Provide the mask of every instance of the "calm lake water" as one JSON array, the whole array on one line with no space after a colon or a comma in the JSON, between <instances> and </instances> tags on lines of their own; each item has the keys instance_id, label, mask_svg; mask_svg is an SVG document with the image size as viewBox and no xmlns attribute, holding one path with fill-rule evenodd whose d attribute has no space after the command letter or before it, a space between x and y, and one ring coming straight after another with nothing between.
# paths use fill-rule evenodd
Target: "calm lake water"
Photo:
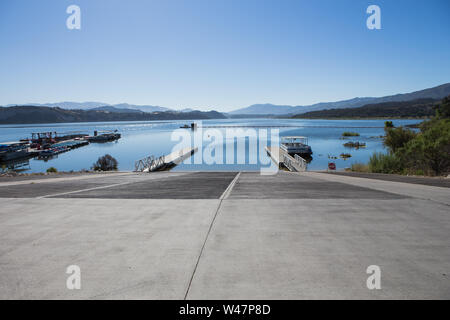
<instances>
[{"instance_id":1,"label":"calm lake water","mask_svg":"<svg viewBox=\"0 0 450 320\"><path fill-rule=\"evenodd\" d=\"M55 124L23 125L0 125L0 142L16 141L22 138L30 138L32 132L56 131L58 134L79 133L93 134L94 130L117 130L122 134L122 138L116 142L96 143L58 155L56 158L46 161L34 159L29 159L29 166L26 172L43 172L52 166L62 171L89 169L98 158L105 154L110 154L119 161L119 170L133 170L135 161L150 155L159 156L169 154L179 141L171 141L172 133L181 126L192 121L153 121L137 122L130 122L73 123ZM310 170L322 170L327 169L328 155L338 156L342 153L349 153L353 156L346 160L341 159L333 160L340 171L356 162L366 163L373 152L385 151L379 136L383 134L384 120L325 120L273 119L228 119L226 120L212 120L196 121L203 131L205 137L209 137L208 128L215 128L226 138L226 127L242 127L246 130L250 129L257 133L267 127L279 126L280 136L307 136L313 151L313 159L307 168ZM247 141L245 152L245 164L237 164L236 159L234 164L181 164L172 170L208 170L212 171L235 170L258 170L263 166L268 166L268 159L264 152L259 153L258 162L250 164L248 138L242 138ZM236 139L230 138L218 143L223 149L223 158L225 159L227 147L237 152L237 144ZM343 144L347 141L358 141L366 143L366 147L358 150L345 148ZM343 140L341 136L344 131L351 131L358 132L360 136ZM392 120L396 126L417 123L422 120ZM203 149L212 142L203 140Z\"/></svg>"}]
</instances>

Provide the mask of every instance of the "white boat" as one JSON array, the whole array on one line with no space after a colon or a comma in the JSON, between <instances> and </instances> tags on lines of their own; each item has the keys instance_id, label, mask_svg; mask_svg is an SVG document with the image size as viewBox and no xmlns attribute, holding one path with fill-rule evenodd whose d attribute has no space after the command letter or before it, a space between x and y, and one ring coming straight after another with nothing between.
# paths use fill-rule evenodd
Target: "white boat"
<instances>
[{"instance_id":1,"label":"white boat","mask_svg":"<svg viewBox=\"0 0 450 320\"><path fill-rule=\"evenodd\" d=\"M280 148L289 154L296 154L309 156L312 154L312 150L310 146L308 145L308 141L307 137L299 136L288 136L284 137L281 137L281 139Z\"/></svg>"}]
</instances>

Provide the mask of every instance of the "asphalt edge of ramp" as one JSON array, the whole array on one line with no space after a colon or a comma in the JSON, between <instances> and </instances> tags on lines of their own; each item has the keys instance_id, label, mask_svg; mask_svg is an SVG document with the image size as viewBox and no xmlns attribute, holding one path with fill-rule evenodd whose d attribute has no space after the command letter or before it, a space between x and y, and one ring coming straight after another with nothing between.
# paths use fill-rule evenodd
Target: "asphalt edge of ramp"
<instances>
[{"instance_id":1,"label":"asphalt edge of ramp","mask_svg":"<svg viewBox=\"0 0 450 320\"><path fill-rule=\"evenodd\" d=\"M338 175L333 175L323 172L311 172L296 173L300 175L304 175L327 181L338 182L385 192L406 196L419 199L433 201L450 207L450 192L449 188L424 185L401 182L391 181L358 177L353 177Z\"/></svg>"}]
</instances>

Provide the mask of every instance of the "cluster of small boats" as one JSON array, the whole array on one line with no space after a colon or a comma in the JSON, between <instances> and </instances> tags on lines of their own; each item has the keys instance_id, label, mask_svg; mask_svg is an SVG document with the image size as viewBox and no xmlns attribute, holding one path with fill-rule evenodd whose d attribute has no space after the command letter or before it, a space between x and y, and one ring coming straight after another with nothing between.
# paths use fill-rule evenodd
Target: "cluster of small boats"
<instances>
[{"instance_id":1,"label":"cluster of small boats","mask_svg":"<svg viewBox=\"0 0 450 320\"><path fill-rule=\"evenodd\" d=\"M189 129L196 130L197 128L197 123L192 123L189 125L186 124L182 126L179 128L185 129Z\"/></svg>"},{"instance_id":2,"label":"cluster of small boats","mask_svg":"<svg viewBox=\"0 0 450 320\"><path fill-rule=\"evenodd\" d=\"M44 150L43 150L39 153L39 157L37 158L49 158L62 153L69 151L70 150L66 147L56 147Z\"/></svg>"},{"instance_id":3,"label":"cluster of small boats","mask_svg":"<svg viewBox=\"0 0 450 320\"><path fill-rule=\"evenodd\" d=\"M21 159L27 159L36 158L40 160L48 160L57 155L79 147L87 145L91 142L105 142L119 140L121 136L115 129L114 133L110 131L99 134L99 131L94 131L94 135L90 136L85 134L69 134L61 136L58 136L56 132L33 133L31 139L25 139L15 142L0 143L0 164L2 164Z\"/></svg>"}]
</instances>

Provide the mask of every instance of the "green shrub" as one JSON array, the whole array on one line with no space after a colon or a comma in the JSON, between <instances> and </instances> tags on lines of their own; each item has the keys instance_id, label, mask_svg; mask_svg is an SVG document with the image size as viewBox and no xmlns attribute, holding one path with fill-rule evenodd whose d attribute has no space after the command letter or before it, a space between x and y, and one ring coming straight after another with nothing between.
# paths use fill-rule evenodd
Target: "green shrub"
<instances>
[{"instance_id":1,"label":"green shrub","mask_svg":"<svg viewBox=\"0 0 450 320\"><path fill-rule=\"evenodd\" d=\"M118 161L110 155L108 154L98 158L97 162L94 163L92 169L96 171L112 171L117 170L118 166Z\"/></svg>"},{"instance_id":2,"label":"green shrub","mask_svg":"<svg viewBox=\"0 0 450 320\"><path fill-rule=\"evenodd\" d=\"M356 132L351 132L345 131L347 132L343 132L342 135L342 136L346 137L351 136L360 136L360 134Z\"/></svg>"},{"instance_id":3,"label":"green shrub","mask_svg":"<svg viewBox=\"0 0 450 320\"><path fill-rule=\"evenodd\" d=\"M369 172L369 166L365 164L361 163L353 163L351 166L351 171L356 172Z\"/></svg>"},{"instance_id":4,"label":"green shrub","mask_svg":"<svg viewBox=\"0 0 450 320\"><path fill-rule=\"evenodd\" d=\"M450 118L450 96L447 96L442 100L440 104L437 105L435 109L436 113L436 118L441 119Z\"/></svg>"},{"instance_id":5,"label":"green shrub","mask_svg":"<svg viewBox=\"0 0 450 320\"><path fill-rule=\"evenodd\" d=\"M384 139L384 145L388 148L390 152L394 153L401 148L407 143L418 135L413 131L402 127L394 128L385 127L386 136Z\"/></svg>"},{"instance_id":6,"label":"green shrub","mask_svg":"<svg viewBox=\"0 0 450 320\"><path fill-rule=\"evenodd\" d=\"M55 167L51 167L47 169L46 172L49 173L57 173L58 171Z\"/></svg>"},{"instance_id":7,"label":"green shrub","mask_svg":"<svg viewBox=\"0 0 450 320\"><path fill-rule=\"evenodd\" d=\"M369 168L370 172L383 173L394 173L424 175L446 175L450 173L450 97L446 97L436 107L436 116L430 120L422 122L419 126L420 134L402 127L396 128L388 121L385 122L385 133L384 144L389 150L389 154L377 153L373 154L369 161Z\"/></svg>"},{"instance_id":8,"label":"green shrub","mask_svg":"<svg viewBox=\"0 0 450 320\"><path fill-rule=\"evenodd\" d=\"M410 141L402 148L398 151L397 156L407 163L408 167L414 170L421 170L436 175L446 174L450 173L450 119L435 120L431 126L426 126L423 132L414 139Z\"/></svg>"},{"instance_id":9,"label":"green shrub","mask_svg":"<svg viewBox=\"0 0 450 320\"><path fill-rule=\"evenodd\" d=\"M384 125L385 123L385 128L394 128L393 122L391 121L385 121Z\"/></svg>"},{"instance_id":10,"label":"green shrub","mask_svg":"<svg viewBox=\"0 0 450 320\"><path fill-rule=\"evenodd\" d=\"M357 141L356 142L350 141L343 144L343 146L347 148L354 148L358 149L360 148L364 148L366 147L366 143Z\"/></svg>"},{"instance_id":11,"label":"green shrub","mask_svg":"<svg viewBox=\"0 0 450 320\"><path fill-rule=\"evenodd\" d=\"M369 171L373 173L400 173L403 171L403 167L401 161L393 154L374 153L370 158L369 163Z\"/></svg>"}]
</instances>

